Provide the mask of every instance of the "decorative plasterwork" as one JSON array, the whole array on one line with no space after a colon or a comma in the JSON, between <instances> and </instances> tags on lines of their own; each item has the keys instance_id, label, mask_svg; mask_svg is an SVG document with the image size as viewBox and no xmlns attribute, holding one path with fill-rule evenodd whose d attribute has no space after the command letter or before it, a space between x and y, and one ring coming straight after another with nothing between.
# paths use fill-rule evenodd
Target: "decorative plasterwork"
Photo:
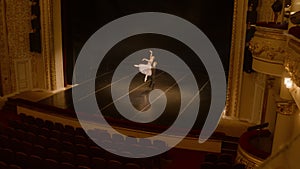
<instances>
[{"instance_id":1,"label":"decorative plasterwork","mask_svg":"<svg viewBox=\"0 0 300 169\"><path fill-rule=\"evenodd\" d=\"M31 30L30 25L30 6L28 1L7 0L5 1L6 19L7 40L8 44L8 57L5 63L9 65L7 68L10 73L9 75L11 79L10 84L12 91L10 92L18 92L18 87L17 83L18 83L16 78L17 76L14 66L14 59L28 58L32 57L29 51L29 41L28 34Z\"/></svg>"},{"instance_id":2,"label":"decorative plasterwork","mask_svg":"<svg viewBox=\"0 0 300 169\"><path fill-rule=\"evenodd\" d=\"M286 42L287 38L285 34L284 35L284 30L270 28L260 27L256 27L256 31L254 36L250 42L250 51L252 52L253 58L253 63L252 67L255 71L260 72L266 74L277 76L281 76L283 72L283 64L285 59L287 55L285 45L286 47Z\"/></svg>"},{"instance_id":3,"label":"decorative plasterwork","mask_svg":"<svg viewBox=\"0 0 300 169\"><path fill-rule=\"evenodd\" d=\"M239 146L237 151L237 155L235 161L237 163L245 164L246 168L247 169L254 169L256 168L263 163L263 160L256 157L248 153Z\"/></svg>"},{"instance_id":4,"label":"decorative plasterwork","mask_svg":"<svg viewBox=\"0 0 300 169\"><path fill-rule=\"evenodd\" d=\"M250 42L250 49L254 57L258 58L267 62L276 63L283 63L285 58L285 50L284 50L286 42L287 37L283 34L283 30L275 29L270 28L256 27L256 31L254 36Z\"/></svg>"},{"instance_id":5,"label":"decorative plasterwork","mask_svg":"<svg viewBox=\"0 0 300 169\"><path fill-rule=\"evenodd\" d=\"M290 35L287 43L288 53L286 60L285 58L285 60L284 65L285 69L291 77L294 83L299 87L300 85L300 40L295 38L291 36Z\"/></svg>"},{"instance_id":6,"label":"decorative plasterwork","mask_svg":"<svg viewBox=\"0 0 300 169\"><path fill-rule=\"evenodd\" d=\"M0 0L0 59L0 68L2 91L3 96L13 95L19 92L18 83L17 78L19 75L15 68L14 64L16 60L25 59L31 60L29 67L32 75L30 81L32 82L32 86L29 90L33 88L38 89L45 89L45 82L43 67L44 69L44 60L41 54L32 52L30 52L30 45L29 34L31 31L31 10L30 1L28 0L21 1L17 0Z\"/></svg>"},{"instance_id":7,"label":"decorative plasterwork","mask_svg":"<svg viewBox=\"0 0 300 169\"><path fill-rule=\"evenodd\" d=\"M226 116L237 117L239 113L240 101L242 82L242 73L243 60L244 50L245 45L246 25L246 16L247 12L248 2L246 1L235 0L234 3L233 21L232 32L231 48L228 81L228 85L226 102L225 113Z\"/></svg>"},{"instance_id":8,"label":"decorative plasterwork","mask_svg":"<svg viewBox=\"0 0 300 169\"><path fill-rule=\"evenodd\" d=\"M276 112L284 115L292 115L298 110L297 107L296 103L293 101L287 101L283 102L277 102L277 108Z\"/></svg>"}]
</instances>

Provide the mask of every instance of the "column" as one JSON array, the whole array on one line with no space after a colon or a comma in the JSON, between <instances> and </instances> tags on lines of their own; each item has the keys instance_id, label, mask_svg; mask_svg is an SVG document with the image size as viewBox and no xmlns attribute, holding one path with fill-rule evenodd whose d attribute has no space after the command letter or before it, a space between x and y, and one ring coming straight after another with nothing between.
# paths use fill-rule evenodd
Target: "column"
<instances>
[{"instance_id":1,"label":"column","mask_svg":"<svg viewBox=\"0 0 300 169\"><path fill-rule=\"evenodd\" d=\"M45 63L46 88L52 91L56 91L64 89L63 67L62 50L62 45L61 38L62 40L61 27L61 16L60 18L61 13L60 0L44 0L40 2L41 10L42 44L42 53Z\"/></svg>"},{"instance_id":2,"label":"column","mask_svg":"<svg viewBox=\"0 0 300 169\"><path fill-rule=\"evenodd\" d=\"M278 102L277 105L277 117L276 122L274 135L273 142L272 150L272 154L274 154L277 152L286 144L293 138L293 133L295 122L294 118L295 120L296 113L298 109L296 105L293 101L287 101L283 102Z\"/></svg>"}]
</instances>

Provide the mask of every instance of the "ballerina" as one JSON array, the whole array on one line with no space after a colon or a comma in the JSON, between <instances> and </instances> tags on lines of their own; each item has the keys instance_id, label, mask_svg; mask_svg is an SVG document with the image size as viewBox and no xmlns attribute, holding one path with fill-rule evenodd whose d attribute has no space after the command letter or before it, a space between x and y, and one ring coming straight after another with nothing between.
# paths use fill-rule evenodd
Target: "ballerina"
<instances>
[{"instance_id":1,"label":"ballerina","mask_svg":"<svg viewBox=\"0 0 300 169\"><path fill-rule=\"evenodd\" d=\"M144 82L146 82L149 75L150 77L152 74L152 64L155 58L155 56L153 56L153 52L150 50L149 49L150 53L149 59L143 58L142 61L147 61L147 64L142 64L134 65L134 66L139 68L139 71L143 74L145 74Z\"/></svg>"}]
</instances>

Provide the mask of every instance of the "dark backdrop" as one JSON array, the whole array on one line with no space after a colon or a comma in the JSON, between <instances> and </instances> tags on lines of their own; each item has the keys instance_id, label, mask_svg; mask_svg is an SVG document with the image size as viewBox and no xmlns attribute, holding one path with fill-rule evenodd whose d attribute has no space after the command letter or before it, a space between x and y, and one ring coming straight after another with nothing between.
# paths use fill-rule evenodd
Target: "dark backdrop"
<instances>
[{"instance_id":1,"label":"dark backdrop","mask_svg":"<svg viewBox=\"0 0 300 169\"><path fill-rule=\"evenodd\" d=\"M111 21L126 15L139 12L163 12L179 16L191 22L201 29L209 38L215 47L221 58L227 76L228 73L228 69L230 53L233 7L233 0L222 0L218 1L204 0L127 0L88 0L84 1L80 0L62 0L63 44L65 79L65 84L72 84L72 74L74 65L79 52L84 44L91 35L100 28ZM157 44L156 47L162 46L166 51L178 47L176 46L161 44ZM126 41L126 45L134 47L137 41ZM140 38L143 43L151 42L151 39L146 39ZM179 57L190 57L187 55L183 55ZM163 40L157 42L165 42ZM147 47L147 43L143 46ZM166 38L162 36L161 38Z\"/></svg>"}]
</instances>

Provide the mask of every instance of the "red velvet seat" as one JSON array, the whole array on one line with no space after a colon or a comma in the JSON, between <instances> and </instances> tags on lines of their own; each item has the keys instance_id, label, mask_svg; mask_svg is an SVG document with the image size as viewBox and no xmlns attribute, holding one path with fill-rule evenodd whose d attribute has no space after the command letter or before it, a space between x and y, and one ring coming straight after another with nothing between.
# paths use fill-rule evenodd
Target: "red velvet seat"
<instances>
[{"instance_id":1,"label":"red velvet seat","mask_svg":"<svg viewBox=\"0 0 300 169\"><path fill-rule=\"evenodd\" d=\"M76 154L82 154L90 156L88 155L90 155L89 150L89 149L86 145L82 144L76 144L75 146L75 150Z\"/></svg>"},{"instance_id":2,"label":"red velvet seat","mask_svg":"<svg viewBox=\"0 0 300 169\"><path fill-rule=\"evenodd\" d=\"M90 160L88 156L83 154L77 154L75 158L75 161L76 165L81 166L90 166Z\"/></svg>"},{"instance_id":3,"label":"red velvet seat","mask_svg":"<svg viewBox=\"0 0 300 169\"><path fill-rule=\"evenodd\" d=\"M218 159L218 156L216 154L208 153L210 154L206 154L204 158L204 160L205 162L216 163Z\"/></svg>"},{"instance_id":4,"label":"red velvet seat","mask_svg":"<svg viewBox=\"0 0 300 169\"><path fill-rule=\"evenodd\" d=\"M27 141L22 141L21 145L22 143L22 148L18 151L21 151L29 155L30 154L32 153L32 143L31 143Z\"/></svg>"},{"instance_id":5,"label":"red velvet seat","mask_svg":"<svg viewBox=\"0 0 300 169\"><path fill-rule=\"evenodd\" d=\"M213 163L209 162L203 162L200 167L200 169L219 169L215 167L217 166Z\"/></svg>"},{"instance_id":6,"label":"red velvet seat","mask_svg":"<svg viewBox=\"0 0 300 169\"><path fill-rule=\"evenodd\" d=\"M127 163L126 165L125 163L124 169L141 169L141 168L138 164L134 163Z\"/></svg>"},{"instance_id":7,"label":"red velvet seat","mask_svg":"<svg viewBox=\"0 0 300 169\"><path fill-rule=\"evenodd\" d=\"M15 135L16 133L15 138L16 138L20 140L25 140L27 133L21 129L18 129L14 131L16 132Z\"/></svg>"},{"instance_id":8,"label":"red velvet seat","mask_svg":"<svg viewBox=\"0 0 300 169\"><path fill-rule=\"evenodd\" d=\"M53 148L57 150L61 150L61 143L58 139L54 138L50 138L49 140L48 138L47 145L48 143L47 148Z\"/></svg>"},{"instance_id":9,"label":"red velvet seat","mask_svg":"<svg viewBox=\"0 0 300 169\"><path fill-rule=\"evenodd\" d=\"M44 126L50 130L54 129L54 123L53 122L49 120L45 120L45 122Z\"/></svg>"},{"instance_id":10,"label":"red velvet seat","mask_svg":"<svg viewBox=\"0 0 300 169\"><path fill-rule=\"evenodd\" d=\"M29 164L28 162L29 167L28 168L36 169L43 168L44 168L43 165L44 165L41 157L34 155L30 155L29 158Z\"/></svg>"},{"instance_id":11,"label":"red velvet seat","mask_svg":"<svg viewBox=\"0 0 300 169\"><path fill-rule=\"evenodd\" d=\"M91 167L94 169L99 169L97 168L101 169L105 169L107 167L106 164L106 160L103 158L97 157L93 157L91 160Z\"/></svg>"},{"instance_id":12,"label":"red velvet seat","mask_svg":"<svg viewBox=\"0 0 300 169\"><path fill-rule=\"evenodd\" d=\"M9 165L8 169L23 169L19 166L14 164L10 164L12 165Z\"/></svg>"},{"instance_id":13,"label":"red velvet seat","mask_svg":"<svg viewBox=\"0 0 300 169\"><path fill-rule=\"evenodd\" d=\"M45 164L45 169L58 169L59 168L59 164L56 160L52 159L46 159L44 160Z\"/></svg>"},{"instance_id":14,"label":"red velvet seat","mask_svg":"<svg viewBox=\"0 0 300 169\"><path fill-rule=\"evenodd\" d=\"M65 162L63 162L62 164L61 162L59 169L76 169L75 165Z\"/></svg>"},{"instance_id":15,"label":"red velvet seat","mask_svg":"<svg viewBox=\"0 0 300 169\"><path fill-rule=\"evenodd\" d=\"M4 135L0 135L0 147L3 148L10 148L10 140L8 136Z\"/></svg>"},{"instance_id":16,"label":"red velvet seat","mask_svg":"<svg viewBox=\"0 0 300 169\"><path fill-rule=\"evenodd\" d=\"M8 167L7 163L3 162L5 161L0 161L0 169L7 169Z\"/></svg>"},{"instance_id":17,"label":"red velvet seat","mask_svg":"<svg viewBox=\"0 0 300 169\"><path fill-rule=\"evenodd\" d=\"M61 132L57 130L53 130L49 131L49 138L54 138L60 140L61 138Z\"/></svg>"},{"instance_id":18,"label":"red velvet seat","mask_svg":"<svg viewBox=\"0 0 300 169\"><path fill-rule=\"evenodd\" d=\"M26 136L25 137L24 141L26 141L32 144L35 144L36 140L36 134L32 132L27 132Z\"/></svg>"},{"instance_id":19,"label":"red velvet seat","mask_svg":"<svg viewBox=\"0 0 300 169\"><path fill-rule=\"evenodd\" d=\"M54 129L60 131L64 131L64 127L62 123L56 122L54 124Z\"/></svg>"},{"instance_id":20,"label":"red velvet seat","mask_svg":"<svg viewBox=\"0 0 300 169\"><path fill-rule=\"evenodd\" d=\"M72 153L76 153L76 149L74 145L72 145L74 144L68 141L63 141L61 144L63 152L64 151L71 152Z\"/></svg>"},{"instance_id":21,"label":"red velvet seat","mask_svg":"<svg viewBox=\"0 0 300 169\"><path fill-rule=\"evenodd\" d=\"M76 167L78 168L76 169L91 169L91 168L87 166L83 166L81 165Z\"/></svg>"},{"instance_id":22,"label":"red velvet seat","mask_svg":"<svg viewBox=\"0 0 300 169\"><path fill-rule=\"evenodd\" d=\"M44 120L40 118L36 118L35 120L35 124L40 128L44 127Z\"/></svg>"},{"instance_id":23,"label":"red velvet seat","mask_svg":"<svg viewBox=\"0 0 300 169\"><path fill-rule=\"evenodd\" d=\"M69 125L65 125L64 128L64 132L68 133L72 135L76 134L75 133L75 128L73 126Z\"/></svg>"},{"instance_id":24,"label":"red velvet seat","mask_svg":"<svg viewBox=\"0 0 300 169\"><path fill-rule=\"evenodd\" d=\"M106 151L101 148L97 146L92 146L90 147L89 148L89 153L91 158L96 157L100 157L98 158L103 157L104 159L106 152Z\"/></svg>"},{"instance_id":25,"label":"red velvet seat","mask_svg":"<svg viewBox=\"0 0 300 169\"><path fill-rule=\"evenodd\" d=\"M87 145L88 144L88 140L87 137L81 136L75 136L74 139L74 144L80 144Z\"/></svg>"},{"instance_id":26,"label":"red velvet seat","mask_svg":"<svg viewBox=\"0 0 300 169\"><path fill-rule=\"evenodd\" d=\"M85 133L84 129L80 128L77 127L75 130L75 135L77 136L81 136L86 137L86 133Z\"/></svg>"},{"instance_id":27,"label":"red velvet seat","mask_svg":"<svg viewBox=\"0 0 300 169\"><path fill-rule=\"evenodd\" d=\"M74 160L75 158L73 153L64 151L62 153L61 151L60 157L60 161L62 162L71 163L69 164L74 164Z\"/></svg>"},{"instance_id":28,"label":"red velvet seat","mask_svg":"<svg viewBox=\"0 0 300 169\"><path fill-rule=\"evenodd\" d=\"M233 156L230 154L221 154L219 157L218 162L231 164L232 166L233 162Z\"/></svg>"},{"instance_id":29,"label":"red velvet seat","mask_svg":"<svg viewBox=\"0 0 300 169\"><path fill-rule=\"evenodd\" d=\"M107 169L123 169L122 164L121 162L114 160L109 160L107 164Z\"/></svg>"},{"instance_id":30,"label":"red velvet seat","mask_svg":"<svg viewBox=\"0 0 300 169\"><path fill-rule=\"evenodd\" d=\"M46 151L45 147L41 145L36 144L34 145L33 146L33 154L38 156L42 158L46 157Z\"/></svg>"},{"instance_id":31,"label":"red velvet seat","mask_svg":"<svg viewBox=\"0 0 300 169\"><path fill-rule=\"evenodd\" d=\"M28 162L29 158L28 155L23 152L16 152L15 155L15 164L16 164L23 168L28 168Z\"/></svg>"},{"instance_id":32,"label":"red velvet seat","mask_svg":"<svg viewBox=\"0 0 300 169\"><path fill-rule=\"evenodd\" d=\"M58 150L54 148L48 148L46 152L47 156L47 158L52 159L58 161L60 160L60 154Z\"/></svg>"},{"instance_id":33,"label":"red velvet seat","mask_svg":"<svg viewBox=\"0 0 300 169\"><path fill-rule=\"evenodd\" d=\"M225 163L221 162L219 163L217 163L216 166L217 169L232 169L232 165L224 162Z\"/></svg>"}]
</instances>

